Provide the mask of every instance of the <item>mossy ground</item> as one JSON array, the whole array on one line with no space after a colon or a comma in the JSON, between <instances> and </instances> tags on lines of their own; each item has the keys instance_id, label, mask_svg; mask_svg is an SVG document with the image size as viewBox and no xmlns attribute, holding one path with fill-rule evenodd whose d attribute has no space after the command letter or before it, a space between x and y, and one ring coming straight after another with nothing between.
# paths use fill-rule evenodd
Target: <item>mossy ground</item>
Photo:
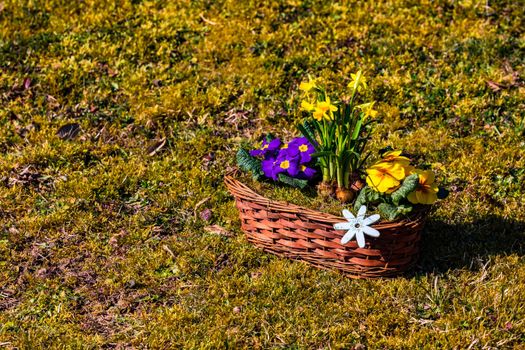
<instances>
[{"instance_id":1,"label":"mossy ground","mask_svg":"<svg viewBox=\"0 0 525 350\"><path fill-rule=\"evenodd\" d=\"M402 1L329 3L321 1L71 1L7 0L0 5L0 348L351 348L358 343L373 348L519 348L525 341L525 277L524 238L525 153L524 132L525 12L520 1ZM369 98L377 99L381 120L370 146L373 151L390 144L421 157L453 191L434 211L425 231L422 260L412 275L391 280L358 281L265 254L248 244L241 233L235 207L222 182L222 176L234 163L235 150L242 141L271 132L283 137L292 137L295 115L289 111L289 98L297 98L297 85L308 73L322 78L332 90L343 89L353 71L362 68L370 80ZM70 140L57 137L58 129L69 123L79 123L80 132ZM232 233L230 237L209 233L203 228L216 223Z\"/></svg>"}]
</instances>

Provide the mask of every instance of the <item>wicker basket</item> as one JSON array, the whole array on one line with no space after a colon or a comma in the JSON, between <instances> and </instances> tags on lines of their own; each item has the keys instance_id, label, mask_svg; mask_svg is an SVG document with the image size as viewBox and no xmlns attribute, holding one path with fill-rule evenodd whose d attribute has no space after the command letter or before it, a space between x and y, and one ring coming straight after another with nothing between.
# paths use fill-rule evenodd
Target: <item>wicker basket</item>
<instances>
[{"instance_id":1,"label":"wicker basket","mask_svg":"<svg viewBox=\"0 0 525 350\"><path fill-rule=\"evenodd\" d=\"M382 221L372 226L381 233L379 238L366 237L366 248L359 248L354 240L343 245L339 242L345 232L333 230L333 223L347 221L343 218L283 202L272 201L256 193L247 186L236 179L233 174L225 175L225 184L235 199L240 216L242 229L245 233L248 240L265 251L287 258L305 261L319 268L338 270L353 278L368 278L391 277L401 274L413 266L419 258L421 233L428 211L417 211L411 218L390 222Z\"/></svg>"}]
</instances>

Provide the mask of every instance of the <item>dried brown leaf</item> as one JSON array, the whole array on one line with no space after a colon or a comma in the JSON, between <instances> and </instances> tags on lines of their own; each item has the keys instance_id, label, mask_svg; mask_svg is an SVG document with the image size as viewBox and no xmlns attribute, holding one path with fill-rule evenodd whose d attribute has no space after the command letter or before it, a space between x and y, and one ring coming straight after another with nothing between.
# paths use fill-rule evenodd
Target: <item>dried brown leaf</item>
<instances>
[{"instance_id":1,"label":"dried brown leaf","mask_svg":"<svg viewBox=\"0 0 525 350\"><path fill-rule=\"evenodd\" d=\"M206 231L210 233L219 235L227 237L231 237L234 235L222 227L218 225L210 225L212 226L207 226L203 229Z\"/></svg>"},{"instance_id":2,"label":"dried brown leaf","mask_svg":"<svg viewBox=\"0 0 525 350\"><path fill-rule=\"evenodd\" d=\"M80 125L77 123L71 123L69 124L64 125L57 130L57 135L60 139L67 140L71 140L73 139L79 134L80 130Z\"/></svg>"},{"instance_id":3,"label":"dried brown leaf","mask_svg":"<svg viewBox=\"0 0 525 350\"><path fill-rule=\"evenodd\" d=\"M166 138L163 138L163 139L156 141L149 146L147 150L149 156L153 156L163 149L166 144Z\"/></svg>"},{"instance_id":4,"label":"dried brown leaf","mask_svg":"<svg viewBox=\"0 0 525 350\"><path fill-rule=\"evenodd\" d=\"M196 220L197 217L197 209L209 200L210 200L210 197L207 197L203 199L196 204L194 208L194 216Z\"/></svg>"},{"instance_id":5,"label":"dried brown leaf","mask_svg":"<svg viewBox=\"0 0 525 350\"><path fill-rule=\"evenodd\" d=\"M490 80L487 80L486 82L489 88L495 92L497 92L506 87L503 85Z\"/></svg>"},{"instance_id":6,"label":"dried brown leaf","mask_svg":"<svg viewBox=\"0 0 525 350\"><path fill-rule=\"evenodd\" d=\"M31 84L31 78L27 77L26 77L23 82L23 86L25 90L28 90L30 88Z\"/></svg>"},{"instance_id":7,"label":"dried brown leaf","mask_svg":"<svg viewBox=\"0 0 525 350\"><path fill-rule=\"evenodd\" d=\"M202 220L207 221L211 220L213 214L211 210L212 209L207 208L205 209L199 213L199 215Z\"/></svg>"}]
</instances>

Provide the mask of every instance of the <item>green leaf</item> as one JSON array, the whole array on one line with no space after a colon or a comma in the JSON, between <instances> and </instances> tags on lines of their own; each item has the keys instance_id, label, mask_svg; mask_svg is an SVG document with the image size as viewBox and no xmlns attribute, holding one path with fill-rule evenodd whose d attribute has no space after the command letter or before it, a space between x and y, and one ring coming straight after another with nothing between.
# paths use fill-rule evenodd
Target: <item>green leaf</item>
<instances>
[{"instance_id":1,"label":"green leaf","mask_svg":"<svg viewBox=\"0 0 525 350\"><path fill-rule=\"evenodd\" d=\"M379 204L378 209L380 211L381 217L382 217L390 221L392 221L396 219L401 215L403 215L407 214L411 212L413 208L411 205L404 205L396 206L392 204L386 203L383 203Z\"/></svg>"},{"instance_id":2,"label":"green leaf","mask_svg":"<svg viewBox=\"0 0 525 350\"><path fill-rule=\"evenodd\" d=\"M365 156L361 158L358 162L357 169L359 169L363 168L364 163L366 162L371 154L371 152L367 152Z\"/></svg>"},{"instance_id":3,"label":"green leaf","mask_svg":"<svg viewBox=\"0 0 525 350\"><path fill-rule=\"evenodd\" d=\"M404 199L412 192L416 189L419 182L418 174L412 174L405 178L401 186L395 191L391 195L392 203L397 206L402 199Z\"/></svg>"},{"instance_id":4,"label":"green leaf","mask_svg":"<svg viewBox=\"0 0 525 350\"><path fill-rule=\"evenodd\" d=\"M397 213L400 215L405 215L411 212L412 212L413 208L412 204L402 204L404 205L399 205L397 208Z\"/></svg>"},{"instance_id":5,"label":"green leaf","mask_svg":"<svg viewBox=\"0 0 525 350\"><path fill-rule=\"evenodd\" d=\"M317 145L316 141L315 140L316 133L314 129L311 125L306 119L302 124L297 125L298 130L302 133L305 138L317 149L316 145Z\"/></svg>"},{"instance_id":6,"label":"green leaf","mask_svg":"<svg viewBox=\"0 0 525 350\"><path fill-rule=\"evenodd\" d=\"M310 155L315 158L319 158L329 156L334 156L335 154L333 152L329 151L321 151L319 152L314 152L314 153Z\"/></svg>"},{"instance_id":7,"label":"green leaf","mask_svg":"<svg viewBox=\"0 0 525 350\"><path fill-rule=\"evenodd\" d=\"M368 186L364 186L366 187L362 188L354 204L354 211L358 211L361 206L364 205L375 202L381 197L380 193L374 190Z\"/></svg>"},{"instance_id":8,"label":"green leaf","mask_svg":"<svg viewBox=\"0 0 525 350\"><path fill-rule=\"evenodd\" d=\"M284 183L293 187L299 188L302 189L307 186L308 182L307 180L301 179L293 178L284 174L280 173L278 176L280 182Z\"/></svg>"},{"instance_id":9,"label":"green leaf","mask_svg":"<svg viewBox=\"0 0 525 350\"><path fill-rule=\"evenodd\" d=\"M383 203L379 204L378 209L380 212L381 217L389 221L395 220L395 219L397 215L397 209L394 205L387 203Z\"/></svg>"},{"instance_id":10,"label":"green leaf","mask_svg":"<svg viewBox=\"0 0 525 350\"><path fill-rule=\"evenodd\" d=\"M304 128L309 137L313 138L314 140L316 135L315 128L309 120L305 120L303 123Z\"/></svg>"},{"instance_id":11,"label":"green leaf","mask_svg":"<svg viewBox=\"0 0 525 350\"><path fill-rule=\"evenodd\" d=\"M251 156L247 150L240 148L236 156L237 164L241 170L248 172L251 172L254 179L259 180L264 173L263 172L261 166L261 161L256 158Z\"/></svg>"},{"instance_id":12,"label":"green leaf","mask_svg":"<svg viewBox=\"0 0 525 350\"><path fill-rule=\"evenodd\" d=\"M357 139L360 133L363 119L361 118L360 117L357 121L356 126L355 124L352 136L352 139L355 140Z\"/></svg>"}]
</instances>

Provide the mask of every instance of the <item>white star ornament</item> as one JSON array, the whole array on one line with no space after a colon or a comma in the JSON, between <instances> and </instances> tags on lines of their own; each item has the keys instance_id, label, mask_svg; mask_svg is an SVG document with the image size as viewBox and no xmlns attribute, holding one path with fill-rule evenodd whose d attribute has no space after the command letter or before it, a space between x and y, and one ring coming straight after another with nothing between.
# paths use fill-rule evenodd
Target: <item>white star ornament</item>
<instances>
[{"instance_id":1,"label":"white star ornament","mask_svg":"<svg viewBox=\"0 0 525 350\"><path fill-rule=\"evenodd\" d=\"M369 226L380 219L380 214L374 214L366 218L365 217L367 209L363 204L358 211L356 218L349 210L345 209L342 212L343 216L349 221L334 224L334 229L339 230L348 230L341 240L341 244L346 244L356 236L357 243L360 248L365 248L365 234L372 237L379 237L380 233L379 231Z\"/></svg>"}]
</instances>

